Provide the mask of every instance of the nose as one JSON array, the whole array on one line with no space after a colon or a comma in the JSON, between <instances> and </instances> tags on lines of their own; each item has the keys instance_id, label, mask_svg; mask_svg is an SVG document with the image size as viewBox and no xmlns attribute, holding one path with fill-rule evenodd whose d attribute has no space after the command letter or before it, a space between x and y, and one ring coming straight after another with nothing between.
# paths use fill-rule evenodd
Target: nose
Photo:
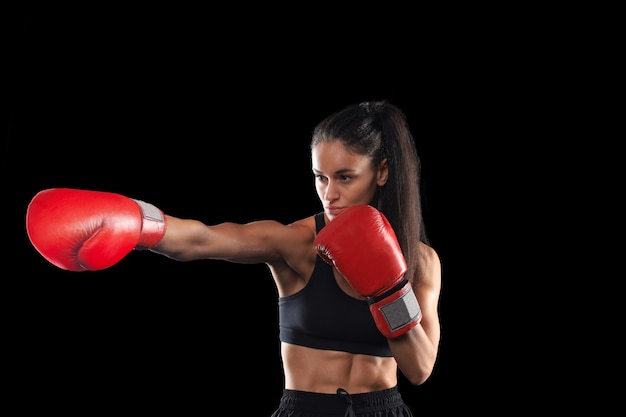
<instances>
[{"instance_id":1,"label":"nose","mask_svg":"<svg viewBox=\"0 0 626 417\"><path fill-rule=\"evenodd\" d=\"M329 181L324 193L324 197L326 201L333 201L338 199L339 198L339 194L337 190L337 187L334 186L334 182L333 181Z\"/></svg>"}]
</instances>

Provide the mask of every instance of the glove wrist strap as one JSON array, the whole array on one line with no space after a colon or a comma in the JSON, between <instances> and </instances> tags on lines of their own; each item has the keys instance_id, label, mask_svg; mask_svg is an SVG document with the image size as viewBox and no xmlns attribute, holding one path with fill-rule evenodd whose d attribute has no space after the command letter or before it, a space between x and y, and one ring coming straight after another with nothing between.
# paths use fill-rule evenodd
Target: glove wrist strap
<instances>
[{"instance_id":1,"label":"glove wrist strap","mask_svg":"<svg viewBox=\"0 0 626 417\"><path fill-rule=\"evenodd\" d=\"M396 337L406 332L420 323L422 316L421 309L415 295L411 283L406 279L404 279L392 289L379 297L369 299L370 309L375 318L379 330L387 337Z\"/></svg>"},{"instance_id":2,"label":"glove wrist strap","mask_svg":"<svg viewBox=\"0 0 626 417\"><path fill-rule=\"evenodd\" d=\"M158 244L165 234L166 226L166 222L165 217L162 211L153 205L140 200L133 200L138 204L142 212L142 228L138 243L137 244L135 249L140 250L150 248Z\"/></svg>"},{"instance_id":3,"label":"glove wrist strap","mask_svg":"<svg viewBox=\"0 0 626 417\"><path fill-rule=\"evenodd\" d=\"M408 282L408 278L403 278L400 282L390 289L382 294L375 297L368 297L368 302L370 305L376 303L381 300L382 300L395 293L402 289Z\"/></svg>"}]
</instances>

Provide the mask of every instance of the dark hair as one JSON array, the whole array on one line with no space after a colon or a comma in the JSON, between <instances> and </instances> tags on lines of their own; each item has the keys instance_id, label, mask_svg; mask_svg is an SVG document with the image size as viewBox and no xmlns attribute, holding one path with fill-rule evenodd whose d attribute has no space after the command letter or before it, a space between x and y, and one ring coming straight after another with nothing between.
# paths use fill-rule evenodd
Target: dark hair
<instances>
[{"instance_id":1,"label":"dark hair","mask_svg":"<svg viewBox=\"0 0 626 417\"><path fill-rule=\"evenodd\" d=\"M407 263L407 276L414 276L418 267L418 241L428 243L423 220L420 190L420 160L404 112L397 106L384 100L364 102L351 105L325 118L314 129L310 145L311 149L321 142L339 141L352 151L370 158L375 167L387 157L389 169L389 176L386 184L378 189L375 198L370 204L382 212L389 221L395 232Z\"/></svg>"}]
</instances>

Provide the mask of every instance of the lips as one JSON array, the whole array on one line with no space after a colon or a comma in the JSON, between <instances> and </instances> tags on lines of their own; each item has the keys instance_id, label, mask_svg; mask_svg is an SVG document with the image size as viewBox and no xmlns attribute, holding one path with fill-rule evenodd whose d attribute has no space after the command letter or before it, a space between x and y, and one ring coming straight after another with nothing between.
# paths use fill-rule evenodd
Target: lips
<instances>
[{"instance_id":1,"label":"lips","mask_svg":"<svg viewBox=\"0 0 626 417\"><path fill-rule=\"evenodd\" d=\"M345 208L329 206L331 207L326 207L326 211L328 215L333 217L336 216L341 213L344 209Z\"/></svg>"}]
</instances>

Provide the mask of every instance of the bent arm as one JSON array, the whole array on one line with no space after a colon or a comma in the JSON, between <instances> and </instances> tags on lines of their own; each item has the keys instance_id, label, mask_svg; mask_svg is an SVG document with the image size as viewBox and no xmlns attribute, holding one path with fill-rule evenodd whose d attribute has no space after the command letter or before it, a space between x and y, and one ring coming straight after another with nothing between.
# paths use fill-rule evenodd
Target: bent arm
<instances>
[{"instance_id":1,"label":"bent arm","mask_svg":"<svg viewBox=\"0 0 626 417\"><path fill-rule=\"evenodd\" d=\"M414 286L414 291L422 311L422 319L418 325L400 337L389 339L389 344L401 372L412 384L419 385L425 382L432 373L437 359L440 339L440 323L438 309L441 285L441 265L438 255L432 248L422 245L421 259L422 265L421 281L417 279L414 281L422 283Z\"/></svg>"}]
</instances>

